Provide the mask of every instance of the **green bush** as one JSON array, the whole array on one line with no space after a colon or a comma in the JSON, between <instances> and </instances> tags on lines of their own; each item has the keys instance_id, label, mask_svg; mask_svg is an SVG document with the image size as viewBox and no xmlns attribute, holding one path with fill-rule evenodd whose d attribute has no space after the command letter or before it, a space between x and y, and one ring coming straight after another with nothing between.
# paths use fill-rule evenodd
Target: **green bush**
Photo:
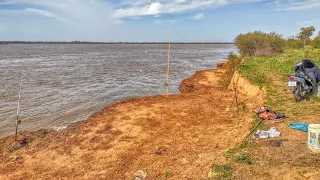
<instances>
[{"instance_id":1,"label":"green bush","mask_svg":"<svg viewBox=\"0 0 320 180\"><path fill-rule=\"evenodd\" d=\"M288 39L287 37L286 44L286 48L291 49L300 49L304 47L304 42L301 40L297 39L293 37L289 37Z\"/></svg>"},{"instance_id":2,"label":"green bush","mask_svg":"<svg viewBox=\"0 0 320 180\"><path fill-rule=\"evenodd\" d=\"M311 42L311 47L314 48L320 49L320 33L318 36L314 38Z\"/></svg>"},{"instance_id":3,"label":"green bush","mask_svg":"<svg viewBox=\"0 0 320 180\"><path fill-rule=\"evenodd\" d=\"M233 53L229 53L228 57L226 58L228 59L227 64L228 64L227 67L226 75L222 78L224 78L223 82L224 82L223 86L227 89L230 83L235 71L236 71L242 60L239 56Z\"/></svg>"},{"instance_id":4,"label":"green bush","mask_svg":"<svg viewBox=\"0 0 320 180\"><path fill-rule=\"evenodd\" d=\"M274 56L283 52L283 50L285 46L285 41L282 37L282 36L274 32L268 33L267 33L260 31L256 31L252 32L249 32L245 34L241 34L236 37L235 42L236 45L240 52L241 56Z\"/></svg>"}]
</instances>

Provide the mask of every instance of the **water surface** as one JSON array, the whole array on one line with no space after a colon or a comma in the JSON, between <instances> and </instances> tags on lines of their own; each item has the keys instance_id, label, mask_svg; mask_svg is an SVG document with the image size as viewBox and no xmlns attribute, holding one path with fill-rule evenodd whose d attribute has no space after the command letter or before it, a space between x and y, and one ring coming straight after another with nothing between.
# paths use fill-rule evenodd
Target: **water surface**
<instances>
[{"instance_id":1,"label":"water surface","mask_svg":"<svg viewBox=\"0 0 320 180\"><path fill-rule=\"evenodd\" d=\"M20 118L22 122L18 129L23 130L37 130L43 128L62 128L73 122L87 119L90 115L108 105L128 98L161 94L165 94L165 86L167 62L167 45L128 45L124 44L114 45L4 45L0 46L0 138L13 133L15 124L20 78L22 73L22 84ZM179 93L178 88L182 80L190 76L199 70L216 68L216 63L225 60L228 53L237 51L233 45L214 45L210 44L186 45L174 45L171 50L170 94Z\"/></svg>"}]
</instances>

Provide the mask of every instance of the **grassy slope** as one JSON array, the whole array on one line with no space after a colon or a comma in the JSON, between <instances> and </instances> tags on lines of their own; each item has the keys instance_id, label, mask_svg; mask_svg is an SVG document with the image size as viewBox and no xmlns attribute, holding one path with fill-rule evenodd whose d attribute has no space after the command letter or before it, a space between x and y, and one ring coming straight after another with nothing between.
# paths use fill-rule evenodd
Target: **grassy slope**
<instances>
[{"instance_id":1,"label":"grassy slope","mask_svg":"<svg viewBox=\"0 0 320 180\"><path fill-rule=\"evenodd\" d=\"M288 76L289 75L294 73L292 66L306 57L313 60L320 66L320 50L306 50L288 50L284 53L278 56L274 57L250 57L245 59L244 63L240 65L238 71L242 74L253 83L267 88L267 92L268 96L265 105L272 107L273 110L281 112L291 112L293 116L289 119L293 121L300 119L304 116L308 116L319 111L320 99L314 95L313 95L308 103L297 103L294 101L289 89L288 88L286 93L282 90L287 86Z\"/></svg>"},{"instance_id":2,"label":"grassy slope","mask_svg":"<svg viewBox=\"0 0 320 180\"><path fill-rule=\"evenodd\" d=\"M310 154L307 148L306 141L307 135L306 133L290 129L289 124L294 122L303 123L320 123L320 99L314 94L309 101L295 102L289 88L285 93L283 90L287 85L288 75L293 74L293 65L303 59L308 58L313 60L320 66L320 50L306 50L288 50L284 53L275 57L247 57L244 61L238 68L238 72L248 79L251 82L267 89L267 97L265 103L269 108L277 112L285 113L287 117L283 123L274 123L271 121L265 121L258 129L263 129L267 130L271 127L275 127L281 131L281 137L276 139L280 139L285 140L280 147L274 147L266 146L265 142L273 139L253 141L254 140L244 141L238 146L228 150L226 156L230 161L225 164L214 164L212 170L216 175L216 179L248 179L252 178L257 179L271 179L275 178L280 179L303 179L308 178L313 179L319 175L319 171L314 172L320 165L318 160L320 156ZM254 119L251 128L260 120L253 115ZM227 167L226 170L221 170L221 167Z\"/></svg>"}]
</instances>

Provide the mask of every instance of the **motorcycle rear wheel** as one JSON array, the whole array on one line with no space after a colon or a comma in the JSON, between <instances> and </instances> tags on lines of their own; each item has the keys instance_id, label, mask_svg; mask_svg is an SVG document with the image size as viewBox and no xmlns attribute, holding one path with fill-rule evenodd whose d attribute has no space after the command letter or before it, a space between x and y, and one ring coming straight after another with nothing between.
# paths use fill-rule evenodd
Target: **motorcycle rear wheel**
<instances>
[{"instance_id":1,"label":"motorcycle rear wheel","mask_svg":"<svg viewBox=\"0 0 320 180\"><path fill-rule=\"evenodd\" d=\"M302 93L302 90L301 83L297 82L297 86L295 87L294 88L292 92L293 94L293 98L294 96L295 101L299 102L305 99L306 97L306 93ZM302 95L303 94L305 95Z\"/></svg>"}]
</instances>

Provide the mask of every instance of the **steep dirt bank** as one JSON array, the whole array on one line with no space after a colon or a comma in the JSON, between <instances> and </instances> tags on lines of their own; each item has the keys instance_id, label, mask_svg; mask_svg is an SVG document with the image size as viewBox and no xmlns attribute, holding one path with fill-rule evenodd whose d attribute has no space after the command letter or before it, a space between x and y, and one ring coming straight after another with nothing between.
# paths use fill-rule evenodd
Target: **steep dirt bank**
<instances>
[{"instance_id":1,"label":"steep dirt bank","mask_svg":"<svg viewBox=\"0 0 320 180\"><path fill-rule=\"evenodd\" d=\"M179 89L184 93L177 95L170 95L168 99L163 96L157 96L138 98L115 104L104 109L85 121L70 125L67 129L60 131L41 131L34 133L25 133L19 136L19 142L15 143L12 136L0 140L0 179L113 179L135 179L135 172L141 170L147 173L149 179L200 179L206 177L213 163L222 163L226 161L224 154L231 147L235 146L247 135L250 116L243 112L241 118L236 117L234 112L227 110L233 105L233 92L222 90L220 78L223 74L224 70L207 70L198 72L193 76L183 81Z\"/></svg>"},{"instance_id":2,"label":"steep dirt bank","mask_svg":"<svg viewBox=\"0 0 320 180\"><path fill-rule=\"evenodd\" d=\"M229 86L229 90L233 90L235 89L240 100L247 105L250 111L254 110L256 108L264 103L266 96L266 90L264 86L264 88L260 88L260 87L251 83L237 72L235 72Z\"/></svg>"}]
</instances>

